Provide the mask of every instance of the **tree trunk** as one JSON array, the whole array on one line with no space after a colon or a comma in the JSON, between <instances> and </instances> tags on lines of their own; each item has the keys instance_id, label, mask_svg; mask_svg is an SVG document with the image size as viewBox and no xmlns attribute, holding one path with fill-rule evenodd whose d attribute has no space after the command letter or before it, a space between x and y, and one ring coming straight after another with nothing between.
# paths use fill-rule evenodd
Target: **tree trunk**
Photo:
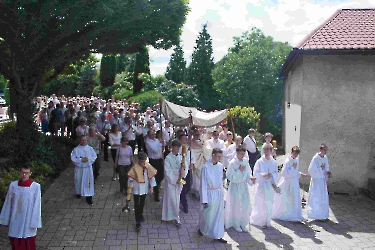
<instances>
[{"instance_id":1,"label":"tree trunk","mask_svg":"<svg viewBox=\"0 0 375 250\"><path fill-rule=\"evenodd\" d=\"M15 153L14 151L14 161L16 165L20 165L33 160L37 160L34 153L37 148L39 144L40 137L34 117L33 117L35 108L34 99L34 95L24 95L16 88L14 82L11 81L10 87L12 112L17 114L16 135L19 141L19 147Z\"/></svg>"}]
</instances>

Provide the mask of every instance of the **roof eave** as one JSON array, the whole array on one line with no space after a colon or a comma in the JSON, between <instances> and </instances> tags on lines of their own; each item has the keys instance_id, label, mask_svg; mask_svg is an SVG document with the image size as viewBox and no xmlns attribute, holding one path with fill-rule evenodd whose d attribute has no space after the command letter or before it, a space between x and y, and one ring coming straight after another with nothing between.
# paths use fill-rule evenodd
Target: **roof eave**
<instances>
[{"instance_id":1,"label":"roof eave","mask_svg":"<svg viewBox=\"0 0 375 250\"><path fill-rule=\"evenodd\" d=\"M285 79L289 70L289 66L294 63L294 62L298 57L300 55L314 55L312 54L321 55L334 55L355 54L374 54L375 56L375 48L365 49L312 49L310 50L293 48L288 57L285 61L282 67L282 69L279 75L282 79Z\"/></svg>"}]
</instances>

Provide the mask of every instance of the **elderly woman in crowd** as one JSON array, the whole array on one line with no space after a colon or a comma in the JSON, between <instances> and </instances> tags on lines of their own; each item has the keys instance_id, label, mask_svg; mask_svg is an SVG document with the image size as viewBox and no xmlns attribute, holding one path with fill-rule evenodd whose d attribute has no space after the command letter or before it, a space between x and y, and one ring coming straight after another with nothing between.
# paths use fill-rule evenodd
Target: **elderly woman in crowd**
<instances>
[{"instance_id":1,"label":"elderly woman in crowd","mask_svg":"<svg viewBox=\"0 0 375 250\"><path fill-rule=\"evenodd\" d=\"M87 120L85 117L81 117L79 120L79 126L75 129L77 137L79 137L83 135L87 136L89 132L89 128L86 124Z\"/></svg>"},{"instance_id":2,"label":"elderly woman in crowd","mask_svg":"<svg viewBox=\"0 0 375 250\"><path fill-rule=\"evenodd\" d=\"M121 146L117 148L115 162L115 167L118 171L119 173L120 191L122 194L125 190L125 194L126 196L127 188L128 177L127 174L131 167L134 163L133 151L131 147L128 144L128 140L126 137L122 137L121 140Z\"/></svg>"},{"instance_id":3,"label":"elderly woman in crowd","mask_svg":"<svg viewBox=\"0 0 375 250\"><path fill-rule=\"evenodd\" d=\"M100 156L99 158L100 150L100 146L101 142L105 140L105 137L98 132L95 126L90 126L87 141L89 146L91 146L95 151L97 155L97 157L94 163L93 164L93 169L94 179L95 179L99 176L100 162Z\"/></svg>"}]
</instances>

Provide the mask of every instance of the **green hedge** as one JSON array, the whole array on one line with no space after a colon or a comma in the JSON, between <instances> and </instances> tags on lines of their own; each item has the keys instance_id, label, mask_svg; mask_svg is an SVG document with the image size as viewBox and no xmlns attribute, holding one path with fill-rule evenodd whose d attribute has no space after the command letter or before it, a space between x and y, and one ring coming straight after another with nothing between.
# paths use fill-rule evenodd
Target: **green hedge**
<instances>
[{"instance_id":1,"label":"green hedge","mask_svg":"<svg viewBox=\"0 0 375 250\"><path fill-rule=\"evenodd\" d=\"M41 133L32 131L29 133L35 133L36 140L31 151L33 153L29 160L33 168L33 173L31 178L42 185L47 178L56 177L71 163L70 155L74 147L77 146L76 142L69 138L56 136L47 136ZM20 179L19 169L19 165L17 165L16 154L20 142L17 135L16 127L14 122L3 123L0 127L0 155L6 159L0 167L0 207L1 207L6 196L10 182Z\"/></svg>"},{"instance_id":2,"label":"green hedge","mask_svg":"<svg viewBox=\"0 0 375 250\"><path fill-rule=\"evenodd\" d=\"M151 107L159 102L159 92L152 90L153 91L149 91L138 94L129 98L129 101L133 103L139 103L140 105L141 111L143 112L145 111L147 107Z\"/></svg>"},{"instance_id":3,"label":"green hedge","mask_svg":"<svg viewBox=\"0 0 375 250\"><path fill-rule=\"evenodd\" d=\"M248 133L249 128L254 128L256 131L255 137L257 138L261 135L258 132L259 127L260 115L254 108L255 107L246 107L236 106L234 107L229 109L227 113L227 123L229 130L232 130L232 120L234 125L235 133L240 135L244 137L249 134Z\"/></svg>"}]
</instances>

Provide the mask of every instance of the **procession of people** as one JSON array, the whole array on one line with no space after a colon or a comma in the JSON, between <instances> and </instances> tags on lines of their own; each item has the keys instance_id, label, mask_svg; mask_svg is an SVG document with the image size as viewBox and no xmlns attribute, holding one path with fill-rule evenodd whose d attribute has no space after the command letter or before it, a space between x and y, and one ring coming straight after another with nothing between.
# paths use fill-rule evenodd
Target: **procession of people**
<instances>
[{"instance_id":1,"label":"procession of people","mask_svg":"<svg viewBox=\"0 0 375 250\"><path fill-rule=\"evenodd\" d=\"M161 202L162 212L161 221L172 221L178 228L183 225L179 212L189 213L187 195L200 200L201 206L197 234L225 243L224 234L226 229L233 228L238 232L249 232L250 224L264 228L270 227L272 219L300 222L306 221L302 214L299 178L311 177L307 207L309 219L315 219L324 221L329 219L329 200L327 188L327 178L331 177L327 155L328 147L324 144L318 145L319 151L313 158L306 174L300 172L298 156L301 150L297 145L292 148L279 174L275 149L271 142L272 134L266 132L264 144L258 149L258 143L255 137L255 129L249 127L248 134L244 139L229 129L225 122L210 127L186 126L175 126L162 115L159 104L149 107L142 114L140 104L111 99L107 101L96 97L37 97L36 102L36 121L41 127L43 133L69 137L77 142L77 146L71 154L71 159L75 167L73 180L76 199L84 197L89 205L95 205L95 183L100 173L101 157L107 162L113 163L112 181L119 180L119 191L127 197L133 194L136 226L136 231L140 230L145 219L143 215L146 194L152 194L154 202ZM27 239L28 244L35 244L36 228L41 228L40 185L28 178L33 170L29 166L23 166L20 171L21 179L11 184L0 217L0 224L9 225L9 236L14 249L27 249L21 247L17 248L17 244L26 244L14 239L19 238ZM17 200L26 200L21 214L17 213ZM250 195L249 185L254 187L254 197ZM29 229L19 232L20 225ZM112 156L110 161L108 148ZM250 206L253 198L254 206Z\"/></svg>"}]
</instances>

